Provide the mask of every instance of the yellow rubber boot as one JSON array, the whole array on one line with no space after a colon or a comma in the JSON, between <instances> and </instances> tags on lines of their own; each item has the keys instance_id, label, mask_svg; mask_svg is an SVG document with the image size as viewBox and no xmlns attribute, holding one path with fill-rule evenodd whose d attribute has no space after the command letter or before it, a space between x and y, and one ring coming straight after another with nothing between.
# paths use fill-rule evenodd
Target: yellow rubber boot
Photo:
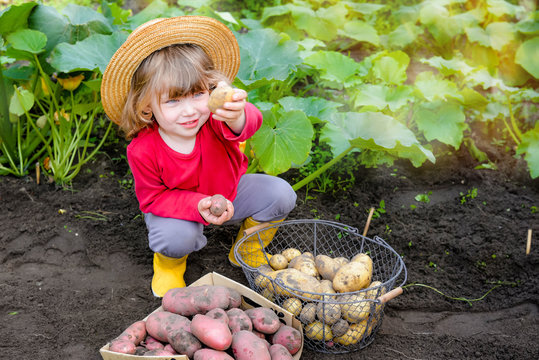
<instances>
[{"instance_id":1,"label":"yellow rubber boot","mask_svg":"<svg viewBox=\"0 0 539 360\"><path fill-rule=\"evenodd\" d=\"M151 286L154 296L159 297L163 297L167 291L173 288L183 287L187 286L183 277L186 270L186 265L187 255L181 258L174 258L168 257L159 253L154 253L153 266L154 274L152 280Z\"/></svg>"},{"instance_id":2,"label":"yellow rubber boot","mask_svg":"<svg viewBox=\"0 0 539 360\"><path fill-rule=\"evenodd\" d=\"M262 249L264 248L272 241L277 230L277 226L273 228L261 231L256 234L251 235L249 238L242 242L238 251L243 261L248 265L254 268L267 263L266 258ZM234 250L240 239L244 238L244 231L249 228L262 224L251 217L247 217L243 222L236 239L229 253L229 261L233 266L237 267L241 266L236 259L234 254ZM273 221L269 223L274 224L282 222L284 219ZM259 239L259 235L263 245L262 247Z\"/></svg>"}]
</instances>

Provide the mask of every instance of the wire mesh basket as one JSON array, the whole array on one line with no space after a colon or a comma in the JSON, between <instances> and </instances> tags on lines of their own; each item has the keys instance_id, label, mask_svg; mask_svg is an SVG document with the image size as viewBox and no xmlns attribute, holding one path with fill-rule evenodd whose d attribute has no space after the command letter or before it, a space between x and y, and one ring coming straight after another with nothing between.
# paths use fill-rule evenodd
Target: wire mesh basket
<instances>
[{"instance_id":1,"label":"wire mesh basket","mask_svg":"<svg viewBox=\"0 0 539 360\"><path fill-rule=\"evenodd\" d=\"M321 220L289 220L276 224L271 224L255 228L238 241L234 249L235 257L240 264L250 286L255 291L294 314L302 322L305 336L304 344L307 348L319 352L336 354L356 351L370 345L382 323L385 302L402 292L401 286L406 282L406 268L401 256L382 239L376 236L372 239L361 235L356 228L339 223ZM349 260L357 254L364 253L369 255L372 260L372 282L365 288L358 291L343 293L323 291L317 286L318 291L308 291L299 285L295 286L282 281L268 265L272 256L292 247L303 253L310 253L315 257L319 255L327 255L333 259L342 258ZM403 278L402 283L395 287L398 278Z\"/></svg>"}]
</instances>

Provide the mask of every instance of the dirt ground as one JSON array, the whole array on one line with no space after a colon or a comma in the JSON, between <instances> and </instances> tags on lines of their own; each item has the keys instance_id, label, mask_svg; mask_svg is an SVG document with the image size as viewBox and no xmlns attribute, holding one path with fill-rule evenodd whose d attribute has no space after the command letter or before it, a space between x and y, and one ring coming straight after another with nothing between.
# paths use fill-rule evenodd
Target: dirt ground
<instances>
[{"instance_id":1,"label":"dirt ground","mask_svg":"<svg viewBox=\"0 0 539 360\"><path fill-rule=\"evenodd\" d=\"M497 155L499 170L474 170L476 164L464 149L454 156L417 169L404 162L388 168L360 169L355 173L356 183L351 189L333 194L299 191L297 206L289 218L334 220L363 230L370 207L377 207L384 200L386 213L371 221L368 237L380 236L402 255L408 272L404 293L386 305L382 324L372 344L354 353L331 355L304 349L302 358L311 360L379 358L400 359L539 359L539 318L538 314L539 258L537 235L539 231L539 180L531 180L522 163L507 154ZM127 164L121 159L125 145L120 142L83 169L70 190L45 183L37 185L34 178L0 177L0 200L3 212L0 222L0 316L1 358L42 360L63 359L100 360L99 349L133 322L143 318L161 304L151 293L152 253L147 246L146 231L133 190L121 182L129 179ZM227 253L237 230L235 226L207 227L208 246L189 257L186 278L188 284L209 272L214 271L247 285L244 273L228 264ZM534 230L531 254L525 254L528 228ZM429 203L415 201L415 195L429 193ZM484 298L470 303L449 298L479 299L489 292ZM478 196L465 196L474 189Z\"/></svg>"}]
</instances>

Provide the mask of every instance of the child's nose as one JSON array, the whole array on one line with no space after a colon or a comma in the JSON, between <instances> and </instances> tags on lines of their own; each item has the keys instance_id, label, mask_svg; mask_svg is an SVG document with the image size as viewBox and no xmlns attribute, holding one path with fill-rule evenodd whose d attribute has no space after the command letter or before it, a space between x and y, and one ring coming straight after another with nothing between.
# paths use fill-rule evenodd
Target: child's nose
<instances>
[{"instance_id":1,"label":"child's nose","mask_svg":"<svg viewBox=\"0 0 539 360\"><path fill-rule=\"evenodd\" d=\"M193 103L188 99L184 99L184 100L182 103L182 112L181 110L182 115L186 116L187 115L192 115L195 111L195 107Z\"/></svg>"}]
</instances>

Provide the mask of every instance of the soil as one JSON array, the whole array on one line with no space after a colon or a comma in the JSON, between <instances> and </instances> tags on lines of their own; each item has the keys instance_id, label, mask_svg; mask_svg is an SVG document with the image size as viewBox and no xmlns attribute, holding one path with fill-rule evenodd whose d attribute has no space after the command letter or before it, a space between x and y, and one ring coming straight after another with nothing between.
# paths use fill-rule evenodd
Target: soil
<instances>
[{"instance_id":1,"label":"soil","mask_svg":"<svg viewBox=\"0 0 539 360\"><path fill-rule=\"evenodd\" d=\"M390 167L360 168L354 172L355 182L352 187L334 193L299 190L297 206L289 219L326 219L340 222L363 230L371 207L380 208L381 199L385 202L385 212L371 221L367 236L382 238L403 257L408 272L403 294L392 300L386 305L382 324L370 345L356 352L334 355L304 349L302 358L311 360L372 358L407 359L539 359L539 319L538 315L539 283L537 234L539 230L539 179L531 180L523 162L506 153L488 152L499 168L495 171L474 169L477 164L466 150L462 150L416 169L407 162L399 162ZM0 223L0 282L1 358L42 360L61 359L100 360L99 349L133 322L143 318L160 305L160 300L153 297L150 288L153 255L147 245L146 230L133 190L129 185L130 176L124 159L125 143L119 142L109 148L84 168L68 190L43 181L37 186L35 177L17 178L6 176L0 178L0 201L3 211ZM238 228L234 226L209 227L205 230L209 240L205 248L189 256L185 280L189 284L209 272L216 272L247 285L243 272L228 265L227 254ZM533 231L531 252L526 256L526 240L529 228ZM417 194L428 194L429 203L415 200ZM297 174L290 172L282 176L292 181ZM465 196L474 189L478 196Z\"/></svg>"}]
</instances>

